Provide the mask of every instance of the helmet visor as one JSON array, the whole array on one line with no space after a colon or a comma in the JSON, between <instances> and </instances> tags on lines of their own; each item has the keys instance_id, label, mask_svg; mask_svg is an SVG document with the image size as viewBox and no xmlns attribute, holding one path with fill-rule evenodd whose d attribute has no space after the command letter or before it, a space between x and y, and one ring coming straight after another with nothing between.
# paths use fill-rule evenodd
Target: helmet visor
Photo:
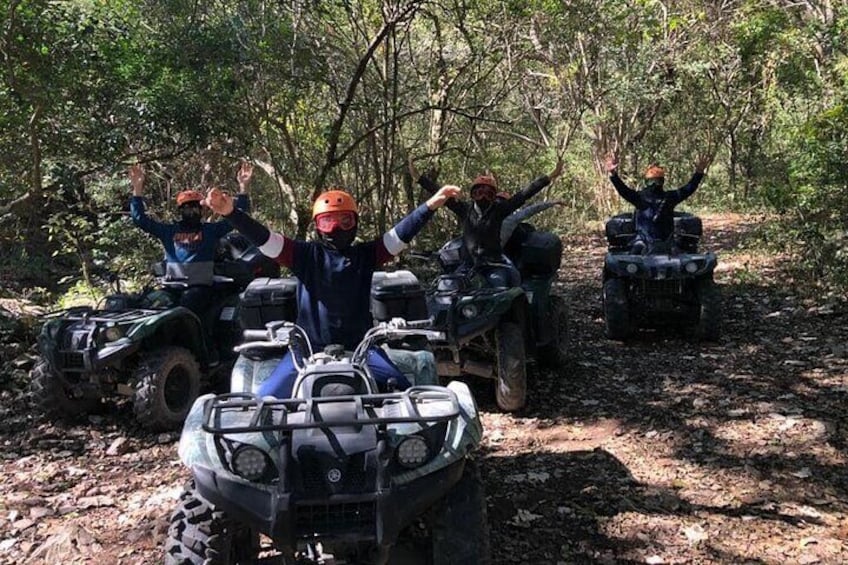
<instances>
[{"instance_id":1,"label":"helmet visor","mask_svg":"<svg viewBox=\"0 0 848 565\"><path fill-rule=\"evenodd\" d=\"M352 230L356 225L356 216L354 212L346 211L341 211L337 212L329 212L317 215L315 219L316 228L320 232L325 233L329 233L336 230Z\"/></svg>"}]
</instances>

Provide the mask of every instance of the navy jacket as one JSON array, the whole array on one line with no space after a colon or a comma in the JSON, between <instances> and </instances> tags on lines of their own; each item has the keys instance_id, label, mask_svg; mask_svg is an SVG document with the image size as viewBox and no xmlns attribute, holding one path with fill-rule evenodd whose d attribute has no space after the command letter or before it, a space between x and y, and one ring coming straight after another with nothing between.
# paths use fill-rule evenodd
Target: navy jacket
<instances>
[{"instance_id":1,"label":"navy jacket","mask_svg":"<svg viewBox=\"0 0 848 565\"><path fill-rule=\"evenodd\" d=\"M361 340L367 330L373 325L370 310L370 293L372 276L375 270L398 255L431 218L434 213L423 203L379 239L354 245L343 251L334 250L316 241L293 240L279 233L273 233L240 210L236 210L226 218L268 257L289 268L298 279L297 298L298 305L297 324L305 329L314 348L322 348L329 344L341 344L347 349L353 349Z\"/></svg>"}]
</instances>

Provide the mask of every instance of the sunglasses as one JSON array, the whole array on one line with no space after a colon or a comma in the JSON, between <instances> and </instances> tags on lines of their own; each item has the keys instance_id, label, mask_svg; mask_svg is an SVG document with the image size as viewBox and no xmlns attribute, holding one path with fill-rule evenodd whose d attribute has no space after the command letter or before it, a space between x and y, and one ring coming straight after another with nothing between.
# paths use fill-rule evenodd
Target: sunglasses
<instances>
[{"instance_id":1,"label":"sunglasses","mask_svg":"<svg viewBox=\"0 0 848 565\"><path fill-rule=\"evenodd\" d=\"M356 225L356 215L352 212L346 211L344 212L327 212L316 216L315 221L317 230L324 233L328 233L338 229L345 230L353 229Z\"/></svg>"}]
</instances>

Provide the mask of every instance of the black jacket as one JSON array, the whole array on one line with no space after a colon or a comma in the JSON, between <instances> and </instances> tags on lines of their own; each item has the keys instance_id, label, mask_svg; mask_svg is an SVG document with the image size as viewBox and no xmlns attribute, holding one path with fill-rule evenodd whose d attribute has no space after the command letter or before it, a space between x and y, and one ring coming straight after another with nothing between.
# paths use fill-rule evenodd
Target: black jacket
<instances>
[{"instance_id":1,"label":"black jacket","mask_svg":"<svg viewBox=\"0 0 848 565\"><path fill-rule=\"evenodd\" d=\"M550 179L546 174L537 178L527 186L507 200L493 202L484 212L476 203L457 200L452 198L447 201L446 206L458 216L461 224L465 251L470 259L475 262L493 261L498 262L503 260L503 252L500 239L502 221L519 208L530 198L550 184ZM441 187L423 174L417 181L427 193L435 194Z\"/></svg>"}]
</instances>

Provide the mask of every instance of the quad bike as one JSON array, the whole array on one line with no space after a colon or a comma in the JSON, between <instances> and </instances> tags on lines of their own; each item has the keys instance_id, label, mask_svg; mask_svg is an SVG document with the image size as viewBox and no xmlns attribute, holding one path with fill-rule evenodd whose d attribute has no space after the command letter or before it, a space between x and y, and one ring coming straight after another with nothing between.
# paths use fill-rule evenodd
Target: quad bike
<instances>
[{"instance_id":1,"label":"quad bike","mask_svg":"<svg viewBox=\"0 0 848 565\"><path fill-rule=\"evenodd\" d=\"M426 304L434 329L444 332L447 339L433 346L438 363L439 375L448 377L466 374L495 380L495 396L498 407L505 411L518 411L526 405L527 359L534 359L551 366L558 362L564 331L564 303L561 298L552 294L552 285L557 276L562 254L561 241L554 233L532 231L512 259L522 275L522 285L517 287L490 287L481 271L492 264L467 269L462 267L462 239L458 238L448 242L435 255L442 272L427 291Z\"/></svg>"},{"instance_id":2,"label":"quad bike","mask_svg":"<svg viewBox=\"0 0 848 565\"><path fill-rule=\"evenodd\" d=\"M121 293L119 281L117 293L106 297L103 308L75 307L47 315L38 340L40 358L31 372L31 393L37 406L51 418L72 419L93 411L104 397L114 395L132 397L135 416L142 425L151 430L173 429L181 425L193 402L223 369L227 371L235 357L233 349L240 337L237 315L239 292L257 275L277 275L280 269L252 247L247 247L236 234L222 239L215 265L212 306L202 317L177 303L187 284L182 281L165 278L161 263L154 268L158 284L137 294Z\"/></svg>"},{"instance_id":3,"label":"quad bike","mask_svg":"<svg viewBox=\"0 0 848 565\"><path fill-rule=\"evenodd\" d=\"M625 340L641 327L660 328L672 326L694 328L696 335L702 339L715 341L719 338L722 312L721 292L713 277L717 261L715 253L698 253L698 243L702 234L702 224L699 218L687 213L675 212L675 232L669 240L656 242L647 248L645 254L632 254L629 246L635 234L633 214L617 215L606 222L605 230L609 246L603 272L603 304L606 335L612 339Z\"/></svg>"},{"instance_id":4,"label":"quad bike","mask_svg":"<svg viewBox=\"0 0 848 565\"><path fill-rule=\"evenodd\" d=\"M457 381L445 387L416 383L408 390L380 393L366 363L368 348L381 343L401 343L413 338L440 339L439 333L423 328L431 322L407 322L400 318L371 328L353 353L334 345L315 353L303 329L287 321L271 322L263 330L246 330L233 389L243 391L199 397L187 418L179 445L180 458L194 475L171 518L165 550L165 563L223 564L265 562L289 564L488 563L488 535L484 493L479 474L468 453L481 440L482 428L475 403L466 385ZM298 373L291 398L258 397L254 392L288 348Z\"/></svg>"}]
</instances>

